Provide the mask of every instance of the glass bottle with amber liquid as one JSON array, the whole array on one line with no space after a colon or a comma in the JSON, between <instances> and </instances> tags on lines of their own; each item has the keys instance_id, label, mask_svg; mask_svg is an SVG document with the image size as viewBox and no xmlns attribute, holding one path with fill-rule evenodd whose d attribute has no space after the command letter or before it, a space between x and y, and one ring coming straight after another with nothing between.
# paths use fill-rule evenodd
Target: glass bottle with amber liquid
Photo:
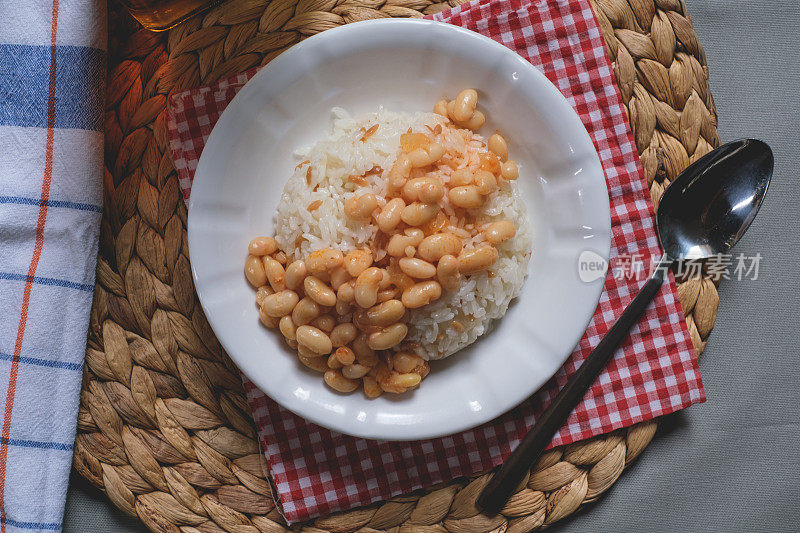
<instances>
[{"instance_id":1,"label":"glass bottle with amber liquid","mask_svg":"<svg viewBox=\"0 0 800 533\"><path fill-rule=\"evenodd\" d=\"M224 0L119 0L127 8L136 20L149 30L158 31L169 29L190 17L223 1Z\"/></svg>"}]
</instances>

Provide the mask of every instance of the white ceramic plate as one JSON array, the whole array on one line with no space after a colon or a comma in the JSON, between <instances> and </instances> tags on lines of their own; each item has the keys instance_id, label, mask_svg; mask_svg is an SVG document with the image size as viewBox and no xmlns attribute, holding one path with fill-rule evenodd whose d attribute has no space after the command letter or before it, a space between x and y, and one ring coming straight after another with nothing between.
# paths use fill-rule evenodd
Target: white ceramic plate
<instances>
[{"instance_id":1,"label":"white ceramic plate","mask_svg":"<svg viewBox=\"0 0 800 533\"><path fill-rule=\"evenodd\" d=\"M275 59L246 85L226 109L209 138L196 171L189 209L189 247L196 289L211 325L230 357L259 388L289 410L320 425L351 435L388 440L412 440L451 434L486 422L521 402L539 388L559 369L582 335L598 302L604 279L585 284L578 276L578 257L587 249L607 260L610 242L609 204L603 172L593 144L578 117L558 90L526 60L490 39L452 25L423 20L394 19L349 24L309 38ZM341 395L324 386L321 376L304 368L276 333L259 325L253 293L242 274L247 245L252 236L273 234L273 216L284 184L297 162L292 154L297 147L311 144L331 131L331 107L340 105L354 114L376 111L379 105L402 111L429 110L444 95L452 97L465 87L475 87L488 120L482 132L502 131L509 143L509 153L520 164L520 181L532 222L534 238L528 278L519 297L493 332L446 360L433 363L431 372L418 390L400 396L388 395L369 401L360 393Z\"/></svg>"}]
</instances>

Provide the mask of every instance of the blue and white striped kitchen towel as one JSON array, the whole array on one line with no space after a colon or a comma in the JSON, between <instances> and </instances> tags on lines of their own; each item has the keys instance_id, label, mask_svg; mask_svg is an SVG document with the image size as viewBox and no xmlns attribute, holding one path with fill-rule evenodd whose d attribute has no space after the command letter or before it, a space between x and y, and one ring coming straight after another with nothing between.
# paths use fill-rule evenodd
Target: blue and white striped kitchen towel
<instances>
[{"instance_id":1,"label":"blue and white striped kitchen towel","mask_svg":"<svg viewBox=\"0 0 800 533\"><path fill-rule=\"evenodd\" d=\"M0 303L0 531L59 531L61 526L75 435L81 376L92 295L102 201L103 155L103 111L106 45L106 0L0 0Z\"/></svg>"}]
</instances>

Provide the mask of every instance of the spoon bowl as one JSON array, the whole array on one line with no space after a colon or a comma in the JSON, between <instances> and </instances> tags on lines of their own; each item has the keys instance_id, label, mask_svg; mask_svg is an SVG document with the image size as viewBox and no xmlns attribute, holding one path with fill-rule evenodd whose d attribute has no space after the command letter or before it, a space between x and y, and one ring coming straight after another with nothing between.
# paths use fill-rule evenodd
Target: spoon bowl
<instances>
[{"instance_id":1,"label":"spoon bowl","mask_svg":"<svg viewBox=\"0 0 800 533\"><path fill-rule=\"evenodd\" d=\"M729 143L707 154L685 169L666 189L660 201L657 213L657 224L660 243L664 253L672 259L702 259L727 252L741 237L754 219L766 194L774 164L773 154L769 146L758 140L746 139Z\"/></svg>"}]
</instances>

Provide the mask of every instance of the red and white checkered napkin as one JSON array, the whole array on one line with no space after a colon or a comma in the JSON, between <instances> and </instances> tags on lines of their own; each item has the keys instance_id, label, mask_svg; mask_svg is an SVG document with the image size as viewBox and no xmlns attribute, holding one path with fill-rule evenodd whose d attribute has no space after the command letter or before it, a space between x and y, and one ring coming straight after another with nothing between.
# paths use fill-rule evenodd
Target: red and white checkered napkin
<instances>
[{"instance_id":1,"label":"red and white checkered napkin","mask_svg":"<svg viewBox=\"0 0 800 533\"><path fill-rule=\"evenodd\" d=\"M578 346L561 370L532 399L485 425L449 437L413 442L379 442L350 437L316 426L279 406L245 379L246 388L264 452L287 520L293 522L386 499L395 495L495 467L510 453L540 413L590 352L644 281L609 277L594 316ZM433 17L485 34L519 53L547 75L573 105L593 139L605 171L611 204L612 257L636 254L646 259L660 255L654 228L654 215L648 190L601 35L588 1L484 1L460 6ZM677 298L676 284L671 275L668 282L581 403L555 437L552 446L574 442L673 412L705 399L690 339ZM170 142L184 195L188 198L192 178L201 150L222 110L255 71L249 71L214 85L175 95L171 103Z\"/></svg>"}]
</instances>

